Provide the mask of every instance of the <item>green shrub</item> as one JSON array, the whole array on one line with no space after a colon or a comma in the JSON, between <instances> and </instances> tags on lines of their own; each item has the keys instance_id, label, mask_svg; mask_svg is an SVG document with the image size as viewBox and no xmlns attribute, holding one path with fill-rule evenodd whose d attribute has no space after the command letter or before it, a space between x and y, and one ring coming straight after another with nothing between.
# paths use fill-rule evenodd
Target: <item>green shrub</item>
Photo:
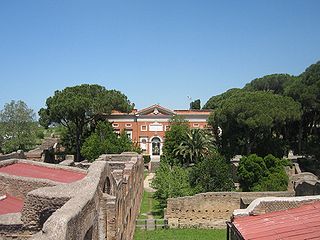
<instances>
[{"instance_id":1,"label":"green shrub","mask_svg":"<svg viewBox=\"0 0 320 240\"><path fill-rule=\"evenodd\" d=\"M289 180L284 168L286 166L290 163L286 160L281 160L277 158L270 154L263 158L260 157L254 154L247 157L242 157L239 164L238 173L240 185L243 191L284 191L287 189L288 181Z\"/></svg>"},{"instance_id":2,"label":"green shrub","mask_svg":"<svg viewBox=\"0 0 320 240\"><path fill-rule=\"evenodd\" d=\"M190 185L194 188L196 193L204 192L225 191L230 191L234 189L234 184L231 177L230 167L222 156L218 154L211 154L200 162L193 166L190 172Z\"/></svg>"},{"instance_id":3,"label":"green shrub","mask_svg":"<svg viewBox=\"0 0 320 240\"><path fill-rule=\"evenodd\" d=\"M144 164L148 164L149 163L151 159L149 155L145 155L143 156L144 160Z\"/></svg>"},{"instance_id":4,"label":"green shrub","mask_svg":"<svg viewBox=\"0 0 320 240\"><path fill-rule=\"evenodd\" d=\"M152 187L156 189L156 191L153 196L159 201L164 207L168 198L185 196L190 195L194 193L189 184L189 170L185 168L178 166L171 166L165 162L161 162L160 167L156 170L155 177L152 183Z\"/></svg>"}]
</instances>

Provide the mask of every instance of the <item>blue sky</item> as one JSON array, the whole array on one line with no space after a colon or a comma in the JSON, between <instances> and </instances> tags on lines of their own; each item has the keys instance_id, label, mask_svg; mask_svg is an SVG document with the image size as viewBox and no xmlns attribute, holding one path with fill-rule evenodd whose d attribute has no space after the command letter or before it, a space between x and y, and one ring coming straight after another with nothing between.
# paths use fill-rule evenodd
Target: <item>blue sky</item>
<instances>
[{"instance_id":1,"label":"blue sky","mask_svg":"<svg viewBox=\"0 0 320 240\"><path fill-rule=\"evenodd\" d=\"M90 0L1 0L0 5L0 108L11 100L22 100L37 112L45 103L46 98L52 95L55 90L83 83L94 83L102 85L109 89L121 90L139 109L157 103L172 109L183 109L189 106L189 95L193 100L200 98L203 104L211 97L234 87L242 87L254 78L274 73L286 73L297 75L311 64L320 60L320 0L253 0L249 1L179 0Z\"/></svg>"}]
</instances>

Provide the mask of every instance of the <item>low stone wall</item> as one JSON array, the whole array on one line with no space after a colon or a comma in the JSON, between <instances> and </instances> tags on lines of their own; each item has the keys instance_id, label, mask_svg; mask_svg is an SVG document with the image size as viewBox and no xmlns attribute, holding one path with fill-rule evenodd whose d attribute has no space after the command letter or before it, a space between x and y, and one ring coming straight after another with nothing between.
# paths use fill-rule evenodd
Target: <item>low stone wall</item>
<instances>
[{"instance_id":1,"label":"low stone wall","mask_svg":"<svg viewBox=\"0 0 320 240\"><path fill-rule=\"evenodd\" d=\"M133 239L134 229L135 231L135 221L138 216L143 192L143 178L144 164L142 155L138 155L135 153L125 153L118 155L103 155L97 160L102 161L107 161L112 172L112 178L109 177L110 185L106 191L106 197L105 197L107 216L106 214L107 226L107 239L115 239L119 240L126 239Z\"/></svg>"},{"instance_id":2,"label":"low stone wall","mask_svg":"<svg viewBox=\"0 0 320 240\"><path fill-rule=\"evenodd\" d=\"M307 203L318 201L320 201L320 195L316 196L312 196L292 197L264 197L255 199L246 209L240 209L234 210L233 215L233 217L237 217L253 215L257 215L278 211L284 210L292 208L296 208Z\"/></svg>"},{"instance_id":3,"label":"low stone wall","mask_svg":"<svg viewBox=\"0 0 320 240\"><path fill-rule=\"evenodd\" d=\"M32 223L39 226L43 225L42 231L35 235L32 239L46 239L50 240L57 239L65 240L92 239L98 239L99 233L99 225L98 218L100 211L100 200L105 179L101 176L107 175L107 163L98 161L93 163L89 169L86 177L79 181L69 184L48 188L38 189L29 193L22 215L22 220L25 224ZM45 219L48 214L49 219Z\"/></svg>"},{"instance_id":4,"label":"low stone wall","mask_svg":"<svg viewBox=\"0 0 320 240\"><path fill-rule=\"evenodd\" d=\"M143 160L142 156L134 154L127 154L123 155L103 155L92 163L85 178L75 183L47 188L43 188L32 191L28 194L27 199L22 215L22 219L25 225L32 223L36 226L40 226L44 222L42 230L33 237L34 240L50 239L73 240L102 239L114 240L133 239L135 227L135 220L139 212L143 188ZM43 216L50 216L47 221Z\"/></svg>"},{"instance_id":5,"label":"low stone wall","mask_svg":"<svg viewBox=\"0 0 320 240\"><path fill-rule=\"evenodd\" d=\"M91 239L128 240L133 239L135 227L135 221L138 215L143 191L143 177L144 163L141 155L130 153L116 155L103 155L93 162L86 171L79 168L35 162L27 160L7 160L0 163L3 166L17 162L27 162L28 164L41 165L52 168L59 168L86 173L84 178L72 183L55 183L48 180L18 177L7 174L0 175L5 181L0 182L0 186L6 193L9 187L14 196L21 195L25 199L22 213L10 214L11 219L4 215L0 216L0 239L12 239L12 235L19 239L27 238L37 240L87 240ZM8 186L11 181L15 186ZM21 186L24 190L17 192Z\"/></svg>"},{"instance_id":6,"label":"low stone wall","mask_svg":"<svg viewBox=\"0 0 320 240\"><path fill-rule=\"evenodd\" d=\"M26 177L17 176L11 175L4 173L0 173L0 195L3 195L8 194L19 198L24 200L29 192L31 191L39 188L53 186L61 184L59 183L45 179L37 179ZM0 167L1 167L13 164L18 162L21 163L26 163L30 164L34 163L32 162L26 160L16 159L13 159L9 160L5 160L0 162ZM36 165L40 165L42 164L37 164L35 163Z\"/></svg>"},{"instance_id":7,"label":"low stone wall","mask_svg":"<svg viewBox=\"0 0 320 240\"><path fill-rule=\"evenodd\" d=\"M208 192L186 197L172 198L168 199L166 213L166 218L168 219L168 223L171 228L225 228L225 222L229 220L234 210L240 208L241 199L250 199L252 200L256 198L268 196L280 196L285 197L294 196L294 192Z\"/></svg>"},{"instance_id":8,"label":"low stone wall","mask_svg":"<svg viewBox=\"0 0 320 240\"><path fill-rule=\"evenodd\" d=\"M8 154L2 155L0 155L0 161L4 160L13 159L26 159L26 157L23 151L21 150L16 151L18 152L13 152Z\"/></svg>"}]
</instances>

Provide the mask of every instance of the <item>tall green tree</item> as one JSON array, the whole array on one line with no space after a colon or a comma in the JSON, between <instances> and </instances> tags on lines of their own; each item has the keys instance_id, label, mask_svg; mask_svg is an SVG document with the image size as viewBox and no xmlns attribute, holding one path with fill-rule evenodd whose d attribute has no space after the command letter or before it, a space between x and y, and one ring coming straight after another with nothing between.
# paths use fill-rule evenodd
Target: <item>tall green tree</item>
<instances>
[{"instance_id":1,"label":"tall green tree","mask_svg":"<svg viewBox=\"0 0 320 240\"><path fill-rule=\"evenodd\" d=\"M190 109L199 110L201 109L201 103L200 99L198 99L196 100L191 102L190 105Z\"/></svg>"},{"instance_id":2,"label":"tall green tree","mask_svg":"<svg viewBox=\"0 0 320 240\"><path fill-rule=\"evenodd\" d=\"M288 74L270 74L272 75L267 75L260 78L255 79L249 83L245 85L244 90L253 91L270 91L276 94L284 95L285 87L292 82L295 78L295 77Z\"/></svg>"},{"instance_id":3,"label":"tall green tree","mask_svg":"<svg viewBox=\"0 0 320 240\"><path fill-rule=\"evenodd\" d=\"M202 160L211 150L212 152L214 148L213 139L213 135L211 135L208 131L201 129L192 129L188 132L187 132L182 141L178 147L174 149L174 152L176 156L183 156L184 162L187 166L191 163L196 163Z\"/></svg>"},{"instance_id":4,"label":"tall green tree","mask_svg":"<svg viewBox=\"0 0 320 240\"><path fill-rule=\"evenodd\" d=\"M0 145L0 150L6 153L12 152L20 149L25 151L30 149L35 146L36 142L36 126L35 115L32 109L29 108L25 102L20 100L18 101L12 101L9 103L5 104L4 109L0 113L0 139L1 137Z\"/></svg>"},{"instance_id":5,"label":"tall green tree","mask_svg":"<svg viewBox=\"0 0 320 240\"><path fill-rule=\"evenodd\" d=\"M221 94L211 97L206 103L203 107L203 109L216 109L220 107L221 107L222 103L227 99L231 97L232 95L237 94L237 93L242 91L241 89L237 88L232 88Z\"/></svg>"},{"instance_id":6,"label":"tall green tree","mask_svg":"<svg viewBox=\"0 0 320 240\"><path fill-rule=\"evenodd\" d=\"M288 123L299 120L301 115L300 104L296 102L291 98L267 92L255 91L257 92L248 92L243 90L235 92L220 102L220 106L215 110L213 115L208 122L215 127L219 126L222 130L222 134L217 137L221 151L229 157L238 154L247 155L251 153L257 153L261 155L267 155L269 152L278 156L283 156L288 149L286 138ZM266 144L267 141L270 145Z\"/></svg>"},{"instance_id":7,"label":"tall green tree","mask_svg":"<svg viewBox=\"0 0 320 240\"><path fill-rule=\"evenodd\" d=\"M183 140L190 129L188 123L185 119L180 116L174 116L170 121L170 128L165 134L165 140L163 148L162 147L163 153L163 160L168 162L171 165L184 162L183 161L183 157L174 153L174 151L180 144Z\"/></svg>"},{"instance_id":8,"label":"tall green tree","mask_svg":"<svg viewBox=\"0 0 320 240\"><path fill-rule=\"evenodd\" d=\"M84 140L94 129L98 121L104 115L110 114L113 109L125 112L128 112L134 107L123 93L115 90L107 90L104 86L84 84L77 86L64 88L61 92L60 90L55 91L54 95L46 100L46 108L42 108L39 112L41 125L47 127L51 124L55 123L63 125L67 129L67 133L70 143L69 150L74 151L77 161L81 160L80 150Z\"/></svg>"},{"instance_id":9,"label":"tall green tree","mask_svg":"<svg viewBox=\"0 0 320 240\"><path fill-rule=\"evenodd\" d=\"M87 160L93 161L98 158L102 154L112 154L126 152L131 151L135 151L135 147L133 145L131 141L125 132L122 132L119 137L114 131L110 122L100 121L97 125L95 130L85 141L81 149L81 153Z\"/></svg>"},{"instance_id":10,"label":"tall green tree","mask_svg":"<svg viewBox=\"0 0 320 240\"><path fill-rule=\"evenodd\" d=\"M320 152L319 148L320 140L320 77L320 61L314 64L313 64L306 69L301 75L289 84L285 89L285 94L290 96L301 104L303 113L297 129L299 129L298 137L299 135L298 152L303 153L312 154L320 157Z\"/></svg>"},{"instance_id":11,"label":"tall green tree","mask_svg":"<svg viewBox=\"0 0 320 240\"><path fill-rule=\"evenodd\" d=\"M160 203L165 208L168 198L185 196L194 194L190 186L189 181L189 170L180 166L175 165L171 167L166 161L161 161L160 166L156 171L154 180L152 182L152 187L156 189L154 196Z\"/></svg>"},{"instance_id":12,"label":"tall green tree","mask_svg":"<svg viewBox=\"0 0 320 240\"><path fill-rule=\"evenodd\" d=\"M211 153L206 155L203 161L199 162L191 168L190 173L190 186L194 189L195 193L207 192L224 191L230 191L234 189L234 184L231 176L230 165L226 161L224 157L217 153Z\"/></svg>"},{"instance_id":13,"label":"tall green tree","mask_svg":"<svg viewBox=\"0 0 320 240\"><path fill-rule=\"evenodd\" d=\"M271 155L267 155L267 156L263 158L253 154L246 157L242 157L239 164L238 173L240 185L243 191L283 191L287 190L288 182L288 177L285 171L284 167L289 164L287 160L281 160Z\"/></svg>"}]
</instances>

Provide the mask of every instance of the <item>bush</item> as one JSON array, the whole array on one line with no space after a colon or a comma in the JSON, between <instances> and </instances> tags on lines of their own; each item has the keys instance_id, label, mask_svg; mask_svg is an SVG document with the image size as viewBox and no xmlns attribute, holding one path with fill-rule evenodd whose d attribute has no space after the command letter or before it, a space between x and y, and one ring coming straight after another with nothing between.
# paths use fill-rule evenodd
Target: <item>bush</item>
<instances>
[{"instance_id":1,"label":"bush","mask_svg":"<svg viewBox=\"0 0 320 240\"><path fill-rule=\"evenodd\" d=\"M263 158L260 157L254 154L241 158L239 165L238 173L240 185L243 191L284 191L287 189L288 181L289 180L284 168L284 166L288 166L288 161L277 158L270 154Z\"/></svg>"},{"instance_id":2,"label":"bush","mask_svg":"<svg viewBox=\"0 0 320 240\"><path fill-rule=\"evenodd\" d=\"M81 153L87 160L93 161L97 158L102 154L111 153L120 153L130 151L135 151L136 148L126 134L126 133L122 132L119 137L114 132L112 127L109 122L98 122L95 132L90 135L85 141L81 149Z\"/></svg>"},{"instance_id":3,"label":"bush","mask_svg":"<svg viewBox=\"0 0 320 240\"><path fill-rule=\"evenodd\" d=\"M149 163L151 159L149 155L143 155L144 163L144 164L148 164Z\"/></svg>"},{"instance_id":4,"label":"bush","mask_svg":"<svg viewBox=\"0 0 320 240\"><path fill-rule=\"evenodd\" d=\"M164 207L168 198L176 197L180 197L190 195L194 193L189 184L189 173L188 169L177 166L173 166L171 167L168 163L164 162L160 162L160 167L156 170L155 177L152 183L152 187L156 189L154 196L160 203Z\"/></svg>"},{"instance_id":5,"label":"bush","mask_svg":"<svg viewBox=\"0 0 320 240\"><path fill-rule=\"evenodd\" d=\"M234 189L234 184L232 180L229 166L221 155L217 154L211 154L202 161L198 163L194 166L190 172L190 185L194 188L196 193L204 192L221 191L230 191Z\"/></svg>"}]
</instances>

